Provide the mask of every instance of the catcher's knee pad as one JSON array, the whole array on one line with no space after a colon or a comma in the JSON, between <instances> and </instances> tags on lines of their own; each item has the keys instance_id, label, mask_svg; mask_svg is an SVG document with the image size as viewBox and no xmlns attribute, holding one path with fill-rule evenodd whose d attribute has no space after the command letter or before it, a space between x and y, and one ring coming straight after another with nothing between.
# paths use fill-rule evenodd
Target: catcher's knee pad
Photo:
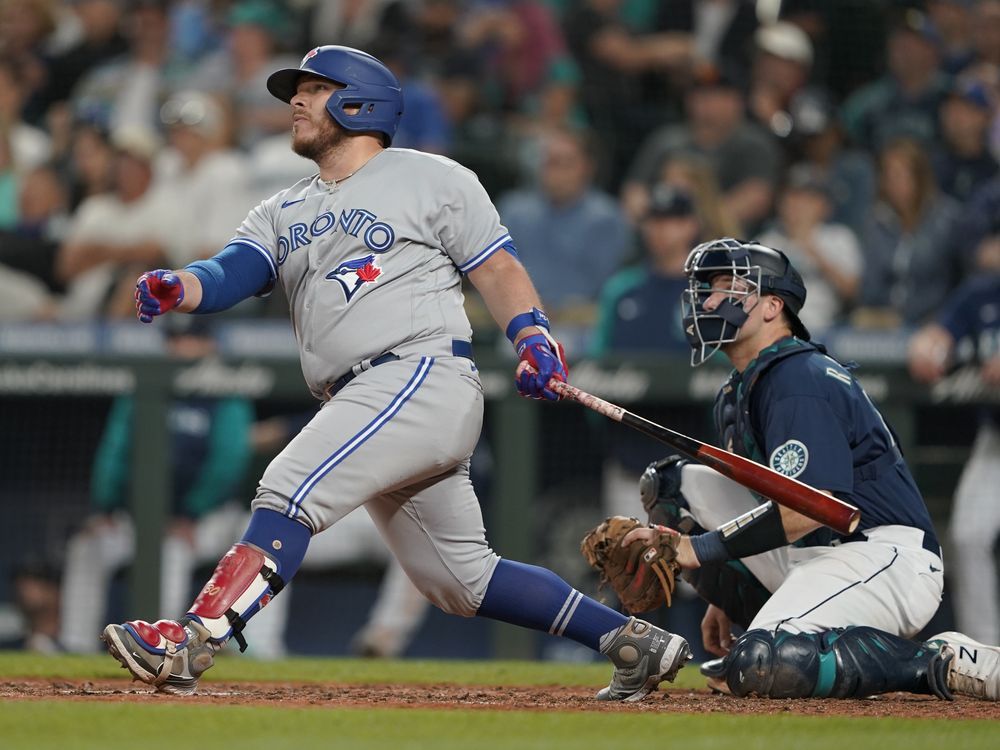
<instances>
[{"instance_id":1,"label":"catcher's knee pad","mask_svg":"<svg viewBox=\"0 0 1000 750\"><path fill-rule=\"evenodd\" d=\"M746 629L771 595L761 582L738 560L705 564L698 568L684 571L683 577L695 590L702 599L720 608L732 622Z\"/></svg>"},{"instance_id":2,"label":"catcher's knee pad","mask_svg":"<svg viewBox=\"0 0 1000 750\"><path fill-rule=\"evenodd\" d=\"M222 641L231 636L238 642L241 651L245 650L247 645L241 633L248 619L267 604L271 598L282 590L284 582L277 573L277 564L255 546L241 542L234 545L219 562L210 579L203 588L189 611L210 631L213 640Z\"/></svg>"},{"instance_id":3,"label":"catcher's knee pad","mask_svg":"<svg viewBox=\"0 0 1000 750\"><path fill-rule=\"evenodd\" d=\"M725 660L727 683L733 694L740 697L753 694L773 698L798 698L811 697L860 698L887 692L903 691L948 697L940 688L945 667L941 655L934 648L865 626L806 634L752 630L740 637Z\"/></svg>"}]
</instances>

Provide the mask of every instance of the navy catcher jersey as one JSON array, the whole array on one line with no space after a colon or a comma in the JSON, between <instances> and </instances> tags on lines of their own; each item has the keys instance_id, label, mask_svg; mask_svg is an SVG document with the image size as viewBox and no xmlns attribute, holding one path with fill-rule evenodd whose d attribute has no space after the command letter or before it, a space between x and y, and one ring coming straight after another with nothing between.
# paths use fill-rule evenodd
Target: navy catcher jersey
<instances>
[{"instance_id":1,"label":"navy catcher jersey","mask_svg":"<svg viewBox=\"0 0 1000 750\"><path fill-rule=\"evenodd\" d=\"M750 457L767 464L770 468L822 490L832 491L836 496L857 506L861 512L860 530L885 525L903 525L918 528L934 539L935 535L925 503L898 448L894 434L850 371L817 347L788 337L765 350L742 374L735 372L728 384L743 402L739 407L748 413L750 430L760 454ZM730 449L742 452L735 443Z\"/></svg>"}]
</instances>

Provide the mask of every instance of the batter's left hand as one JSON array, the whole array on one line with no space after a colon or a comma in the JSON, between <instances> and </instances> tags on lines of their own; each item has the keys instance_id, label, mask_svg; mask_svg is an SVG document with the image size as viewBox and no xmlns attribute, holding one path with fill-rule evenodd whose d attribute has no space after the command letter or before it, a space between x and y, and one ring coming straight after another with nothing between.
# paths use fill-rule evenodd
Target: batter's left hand
<instances>
[{"instance_id":1,"label":"batter's left hand","mask_svg":"<svg viewBox=\"0 0 1000 750\"><path fill-rule=\"evenodd\" d=\"M535 334L524 337L517 344L516 349L520 361L515 374L515 384L520 395L536 399L559 400L561 396L546 386L551 378L566 382L568 373L563 346L550 337L542 334Z\"/></svg>"}]
</instances>

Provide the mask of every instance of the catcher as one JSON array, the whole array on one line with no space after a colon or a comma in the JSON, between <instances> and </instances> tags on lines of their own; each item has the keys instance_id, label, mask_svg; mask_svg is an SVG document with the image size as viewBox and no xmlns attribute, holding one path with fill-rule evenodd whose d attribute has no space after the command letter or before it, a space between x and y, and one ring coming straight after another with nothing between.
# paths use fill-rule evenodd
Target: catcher
<instances>
[{"instance_id":1,"label":"catcher","mask_svg":"<svg viewBox=\"0 0 1000 750\"><path fill-rule=\"evenodd\" d=\"M720 350L735 367L716 399L715 422L724 447L858 506L862 520L857 532L843 537L797 513L756 497L749 490L706 467L672 457L650 464L640 482L640 493L652 525L618 517L603 522L582 541L583 553L632 612L668 603L679 570L709 604L701 628L705 649L721 658L702 665L713 687L736 696L858 698L898 690L949 699L961 695L991 700L1000 699L1000 648L981 644L958 632L943 633L925 642L912 640L937 611L943 586L941 552L931 520L892 431L849 370L813 342L798 316L807 294L800 277L783 252L754 243L723 239L696 246L685 263L690 287L683 295L684 327L692 347L694 367ZM734 623L746 631L733 637Z\"/></svg>"}]
</instances>

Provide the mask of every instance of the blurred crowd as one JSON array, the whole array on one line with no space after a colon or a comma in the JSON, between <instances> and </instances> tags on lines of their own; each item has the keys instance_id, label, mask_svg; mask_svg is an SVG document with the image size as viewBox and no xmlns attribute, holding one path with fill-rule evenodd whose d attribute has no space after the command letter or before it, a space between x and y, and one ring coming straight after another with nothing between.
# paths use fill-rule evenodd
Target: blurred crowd
<instances>
[{"instance_id":1,"label":"blurred crowd","mask_svg":"<svg viewBox=\"0 0 1000 750\"><path fill-rule=\"evenodd\" d=\"M252 205L314 169L289 149L289 111L264 86L269 72L297 63L311 46L335 43L363 48L388 63L403 83L406 108L394 145L444 153L474 170L490 192L556 324L584 326L593 354L608 349L687 349L675 313L685 255L700 240L726 235L757 239L787 251L804 276L810 295L802 319L813 332L836 326L917 327L932 318L963 278L1000 267L1000 0L774 0L34 0L0 0L0 321L118 319L133 315L132 289L137 272L159 266L178 267L221 250ZM248 303L243 314L282 314L274 301Z\"/></svg>"}]
</instances>

